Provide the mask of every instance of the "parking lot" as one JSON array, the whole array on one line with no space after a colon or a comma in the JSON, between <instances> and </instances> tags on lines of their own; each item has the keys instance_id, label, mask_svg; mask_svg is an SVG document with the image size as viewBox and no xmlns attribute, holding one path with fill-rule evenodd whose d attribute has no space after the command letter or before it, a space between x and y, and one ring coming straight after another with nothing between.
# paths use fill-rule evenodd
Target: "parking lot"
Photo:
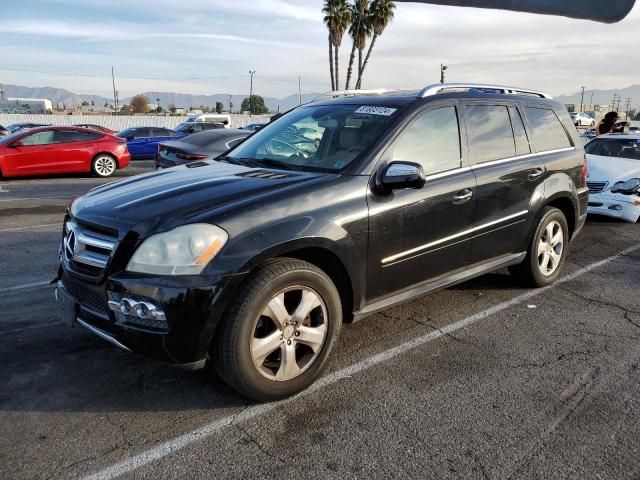
<instances>
[{"instance_id":1,"label":"parking lot","mask_svg":"<svg viewBox=\"0 0 640 480\"><path fill-rule=\"evenodd\" d=\"M537 478L616 479L640 477L640 427L640 226L601 218L591 218L575 243L560 283L536 291L518 288L504 270L389 310L344 328L329 371L314 387L287 401L261 405L248 402L224 385L210 368L188 373L119 350L80 327L68 328L56 318L52 288L46 283L55 278L61 219L72 198L107 180L82 177L15 180L0 182L0 436L0 477L5 478L385 478ZM150 169L152 162L138 162L118 176L132 175Z\"/></svg>"}]
</instances>

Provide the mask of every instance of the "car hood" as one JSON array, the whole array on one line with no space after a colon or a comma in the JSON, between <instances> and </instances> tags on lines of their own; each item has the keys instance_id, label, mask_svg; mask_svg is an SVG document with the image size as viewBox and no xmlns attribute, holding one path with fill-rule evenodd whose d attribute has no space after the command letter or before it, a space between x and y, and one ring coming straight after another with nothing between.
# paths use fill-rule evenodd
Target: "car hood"
<instances>
[{"instance_id":1,"label":"car hood","mask_svg":"<svg viewBox=\"0 0 640 480\"><path fill-rule=\"evenodd\" d=\"M609 182L609 188L619 181L626 181L632 178L640 178L640 160L627 159L616 157L609 157L587 154L588 176L588 181L594 181Z\"/></svg>"},{"instance_id":2,"label":"car hood","mask_svg":"<svg viewBox=\"0 0 640 480\"><path fill-rule=\"evenodd\" d=\"M184 224L213 221L214 217L245 208L256 208L267 201L271 195L291 197L296 190L307 184L324 180L336 176L332 174L253 168L214 161L204 161L141 175L97 187L75 201L70 210L71 215L84 222L118 230L122 236L134 228L141 236L153 231L164 231Z\"/></svg>"}]
</instances>

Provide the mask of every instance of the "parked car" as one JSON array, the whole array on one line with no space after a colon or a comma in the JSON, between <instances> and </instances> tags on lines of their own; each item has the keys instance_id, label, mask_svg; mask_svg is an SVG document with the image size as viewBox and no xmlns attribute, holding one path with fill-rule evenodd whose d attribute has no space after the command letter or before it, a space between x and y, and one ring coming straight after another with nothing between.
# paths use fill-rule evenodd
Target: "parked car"
<instances>
[{"instance_id":1,"label":"parked car","mask_svg":"<svg viewBox=\"0 0 640 480\"><path fill-rule=\"evenodd\" d=\"M224 380L246 396L263 401L288 397L311 385L324 370L342 325L424 294L506 267L525 284L540 287L553 283L561 273L571 242L585 224L588 196L584 150L564 106L542 93L500 86L437 84L416 92L339 96L298 107L255 133L216 161L198 162L114 183L93 190L73 202L65 219L57 296L63 317L70 324L76 323L118 346L190 369L200 368L211 358ZM320 141L290 143L291 136L303 136L302 127L323 133ZM84 257L85 248L91 247L91 262ZM100 232L100 245L90 239Z\"/></svg>"},{"instance_id":2,"label":"parked car","mask_svg":"<svg viewBox=\"0 0 640 480\"><path fill-rule=\"evenodd\" d=\"M186 123L198 122L211 123L222 123L226 128L230 128L231 122L231 116L228 114L206 113L208 114L197 114L191 115L186 119Z\"/></svg>"},{"instance_id":3,"label":"parked car","mask_svg":"<svg viewBox=\"0 0 640 480\"><path fill-rule=\"evenodd\" d=\"M154 159L157 153L159 143L184 137L187 134L168 129L157 127L132 127L121 131L115 136L125 139L130 153L133 160Z\"/></svg>"},{"instance_id":4,"label":"parked car","mask_svg":"<svg viewBox=\"0 0 640 480\"><path fill-rule=\"evenodd\" d=\"M255 123L251 123L241 128L245 130L255 131L259 130L266 125L262 123L261 124Z\"/></svg>"},{"instance_id":5,"label":"parked car","mask_svg":"<svg viewBox=\"0 0 640 480\"><path fill-rule=\"evenodd\" d=\"M0 136L6 136L11 134L11 131L3 126L1 124L0 127Z\"/></svg>"},{"instance_id":6,"label":"parked car","mask_svg":"<svg viewBox=\"0 0 640 480\"><path fill-rule=\"evenodd\" d=\"M572 113L570 114L574 124L576 127L581 126L585 126L594 127L596 124L596 120L592 117L585 113L578 112L576 113Z\"/></svg>"},{"instance_id":7,"label":"parked car","mask_svg":"<svg viewBox=\"0 0 640 480\"><path fill-rule=\"evenodd\" d=\"M629 133L634 134L639 134L640 132L640 127L636 126L629 126Z\"/></svg>"},{"instance_id":8,"label":"parked car","mask_svg":"<svg viewBox=\"0 0 640 480\"><path fill-rule=\"evenodd\" d=\"M640 137L636 134L607 134L598 137L585 146L588 162L589 174L587 183L590 193L588 207L588 212L622 219L635 224L640 216Z\"/></svg>"},{"instance_id":9,"label":"parked car","mask_svg":"<svg viewBox=\"0 0 640 480\"><path fill-rule=\"evenodd\" d=\"M226 129L215 129L194 134L177 141L164 142L159 144L158 153L156 159L156 169L166 168L185 164L196 161L212 160L234 147L252 133L246 130Z\"/></svg>"},{"instance_id":10,"label":"parked car","mask_svg":"<svg viewBox=\"0 0 640 480\"><path fill-rule=\"evenodd\" d=\"M225 124L218 122L185 122L178 125L174 130L185 134L189 135L201 132L208 130L217 129L225 129Z\"/></svg>"},{"instance_id":11,"label":"parked car","mask_svg":"<svg viewBox=\"0 0 640 480\"><path fill-rule=\"evenodd\" d=\"M80 127L95 130L110 134L114 134L117 133L116 131L100 125L94 124L77 124L73 126Z\"/></svg>"},{"instance_id":12,"label":"parked car","mask_svg":"<svg viewBox=\"0 0 640 480\"><path fill-rule=\"evenodd\" d=\"M19 131L0 139L0 175L5 177L75 173L92 173L101 177L112 176L118 168L124 168L129 165L130 157L125 141L114 136L91 130L81 128L56 126L35 128L27 131Z\"/></svg>"},{"instance_id":13,"label":"parked car","mask_svg":"<svg viewBox=\"0 0 640 480\"><path fill-rule=\"evenodd\" d=\"M8 126L7 129L12 133L16 132L35 128L40 127L50 126L52 124L47 124L28 122L22 122L18 123L15 123Z\"/></svg>"}]
</instances>

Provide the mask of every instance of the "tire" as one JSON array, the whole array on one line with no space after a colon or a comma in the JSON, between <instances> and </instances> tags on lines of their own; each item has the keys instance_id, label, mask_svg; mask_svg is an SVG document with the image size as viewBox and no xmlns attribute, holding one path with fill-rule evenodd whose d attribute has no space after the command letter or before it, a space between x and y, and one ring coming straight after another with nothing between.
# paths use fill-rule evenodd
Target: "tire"
<instances>
[{"instance_id":1,"label":"tire","mask_svg":"<svg viewBox=\"0 0 640 480\"><path fill-rule=\"evenodd\" d=\"M212 345L217 373L233 388L243 395L258 401L273 401L289 397L303 390L313 383L323 372L342 325L342 311L339 293L330 278L319 268L302 260L284 258L275 260L259 268L241 288Z\"/></svg>"},{"instance_id":2,"label":"tire","mask_svg":"<svg viewBox=\"0 0 640 480\"><path fill-rule=\"evenodd\" d=\"M526 257L522 263L509 268L510 273L524 285L532 287L543 287L551 284L556 281L560 274L568 253L569 245L569 236L567 220L562 211L553 207L545 207L542 212L533 236L530 241Z\"/></svg>"},{"instance_id":3,"label":"tire","mask_svg":"<svg viewBox=\"0 0 640 480\"><path fill-rule=\"evenodd\" d=\"M93 160L91 169L93 174L99 177L103 177L104 178L109 177L114 174L118 167L116 159L112 156L108 154L98 154Z\"/></svg>"}]
</instances>

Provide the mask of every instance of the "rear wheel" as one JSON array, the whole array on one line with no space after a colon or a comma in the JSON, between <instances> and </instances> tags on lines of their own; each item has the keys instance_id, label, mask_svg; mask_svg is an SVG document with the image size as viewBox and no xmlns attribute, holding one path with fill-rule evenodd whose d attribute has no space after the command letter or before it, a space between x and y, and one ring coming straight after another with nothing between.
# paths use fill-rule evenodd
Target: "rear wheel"
<instances>
[{"instance_id":1,"label":"rear wheel","mask_svg":"<svg viewBox=\"0 0 640 480\"><path fill-rule=\"evenodd\" d=\"M104 154L100 154L93 159L92 166L92 172L96 175L100 177L108 177L114 174L117 169L117 163L115 159L110 155Z\"/></svg>"},{"instance_id":2,"label":"rear wheel","mask_svg":"<svg viewBox=\"0 0 640 480\"><path fill-rule=\"evenodd\" d=\"M527 286L542 287L553 283L559 276L568 252L569 240L568 226L565 215L559 209L552 207L546 207L543 211L532 239L525 260L519 265L510 267L511 274Z\"/></svg>"},{"instance_id":3,"label":"rear wheel","mask_svg":"<svg viewBox=\"0 0 640 480\"><path fill-rule=\"evenodd\" d=\"M244 395L259 401L270 401L288 397L305 389L317 379L325 368L332 347L339 333L342 320L341 300L335 285L325 273L314 265L295 259L280 259L263 266L252 276L241 290L218 335L215 354L217 370L227 383Z\"/></svg>"}]
</instances>

